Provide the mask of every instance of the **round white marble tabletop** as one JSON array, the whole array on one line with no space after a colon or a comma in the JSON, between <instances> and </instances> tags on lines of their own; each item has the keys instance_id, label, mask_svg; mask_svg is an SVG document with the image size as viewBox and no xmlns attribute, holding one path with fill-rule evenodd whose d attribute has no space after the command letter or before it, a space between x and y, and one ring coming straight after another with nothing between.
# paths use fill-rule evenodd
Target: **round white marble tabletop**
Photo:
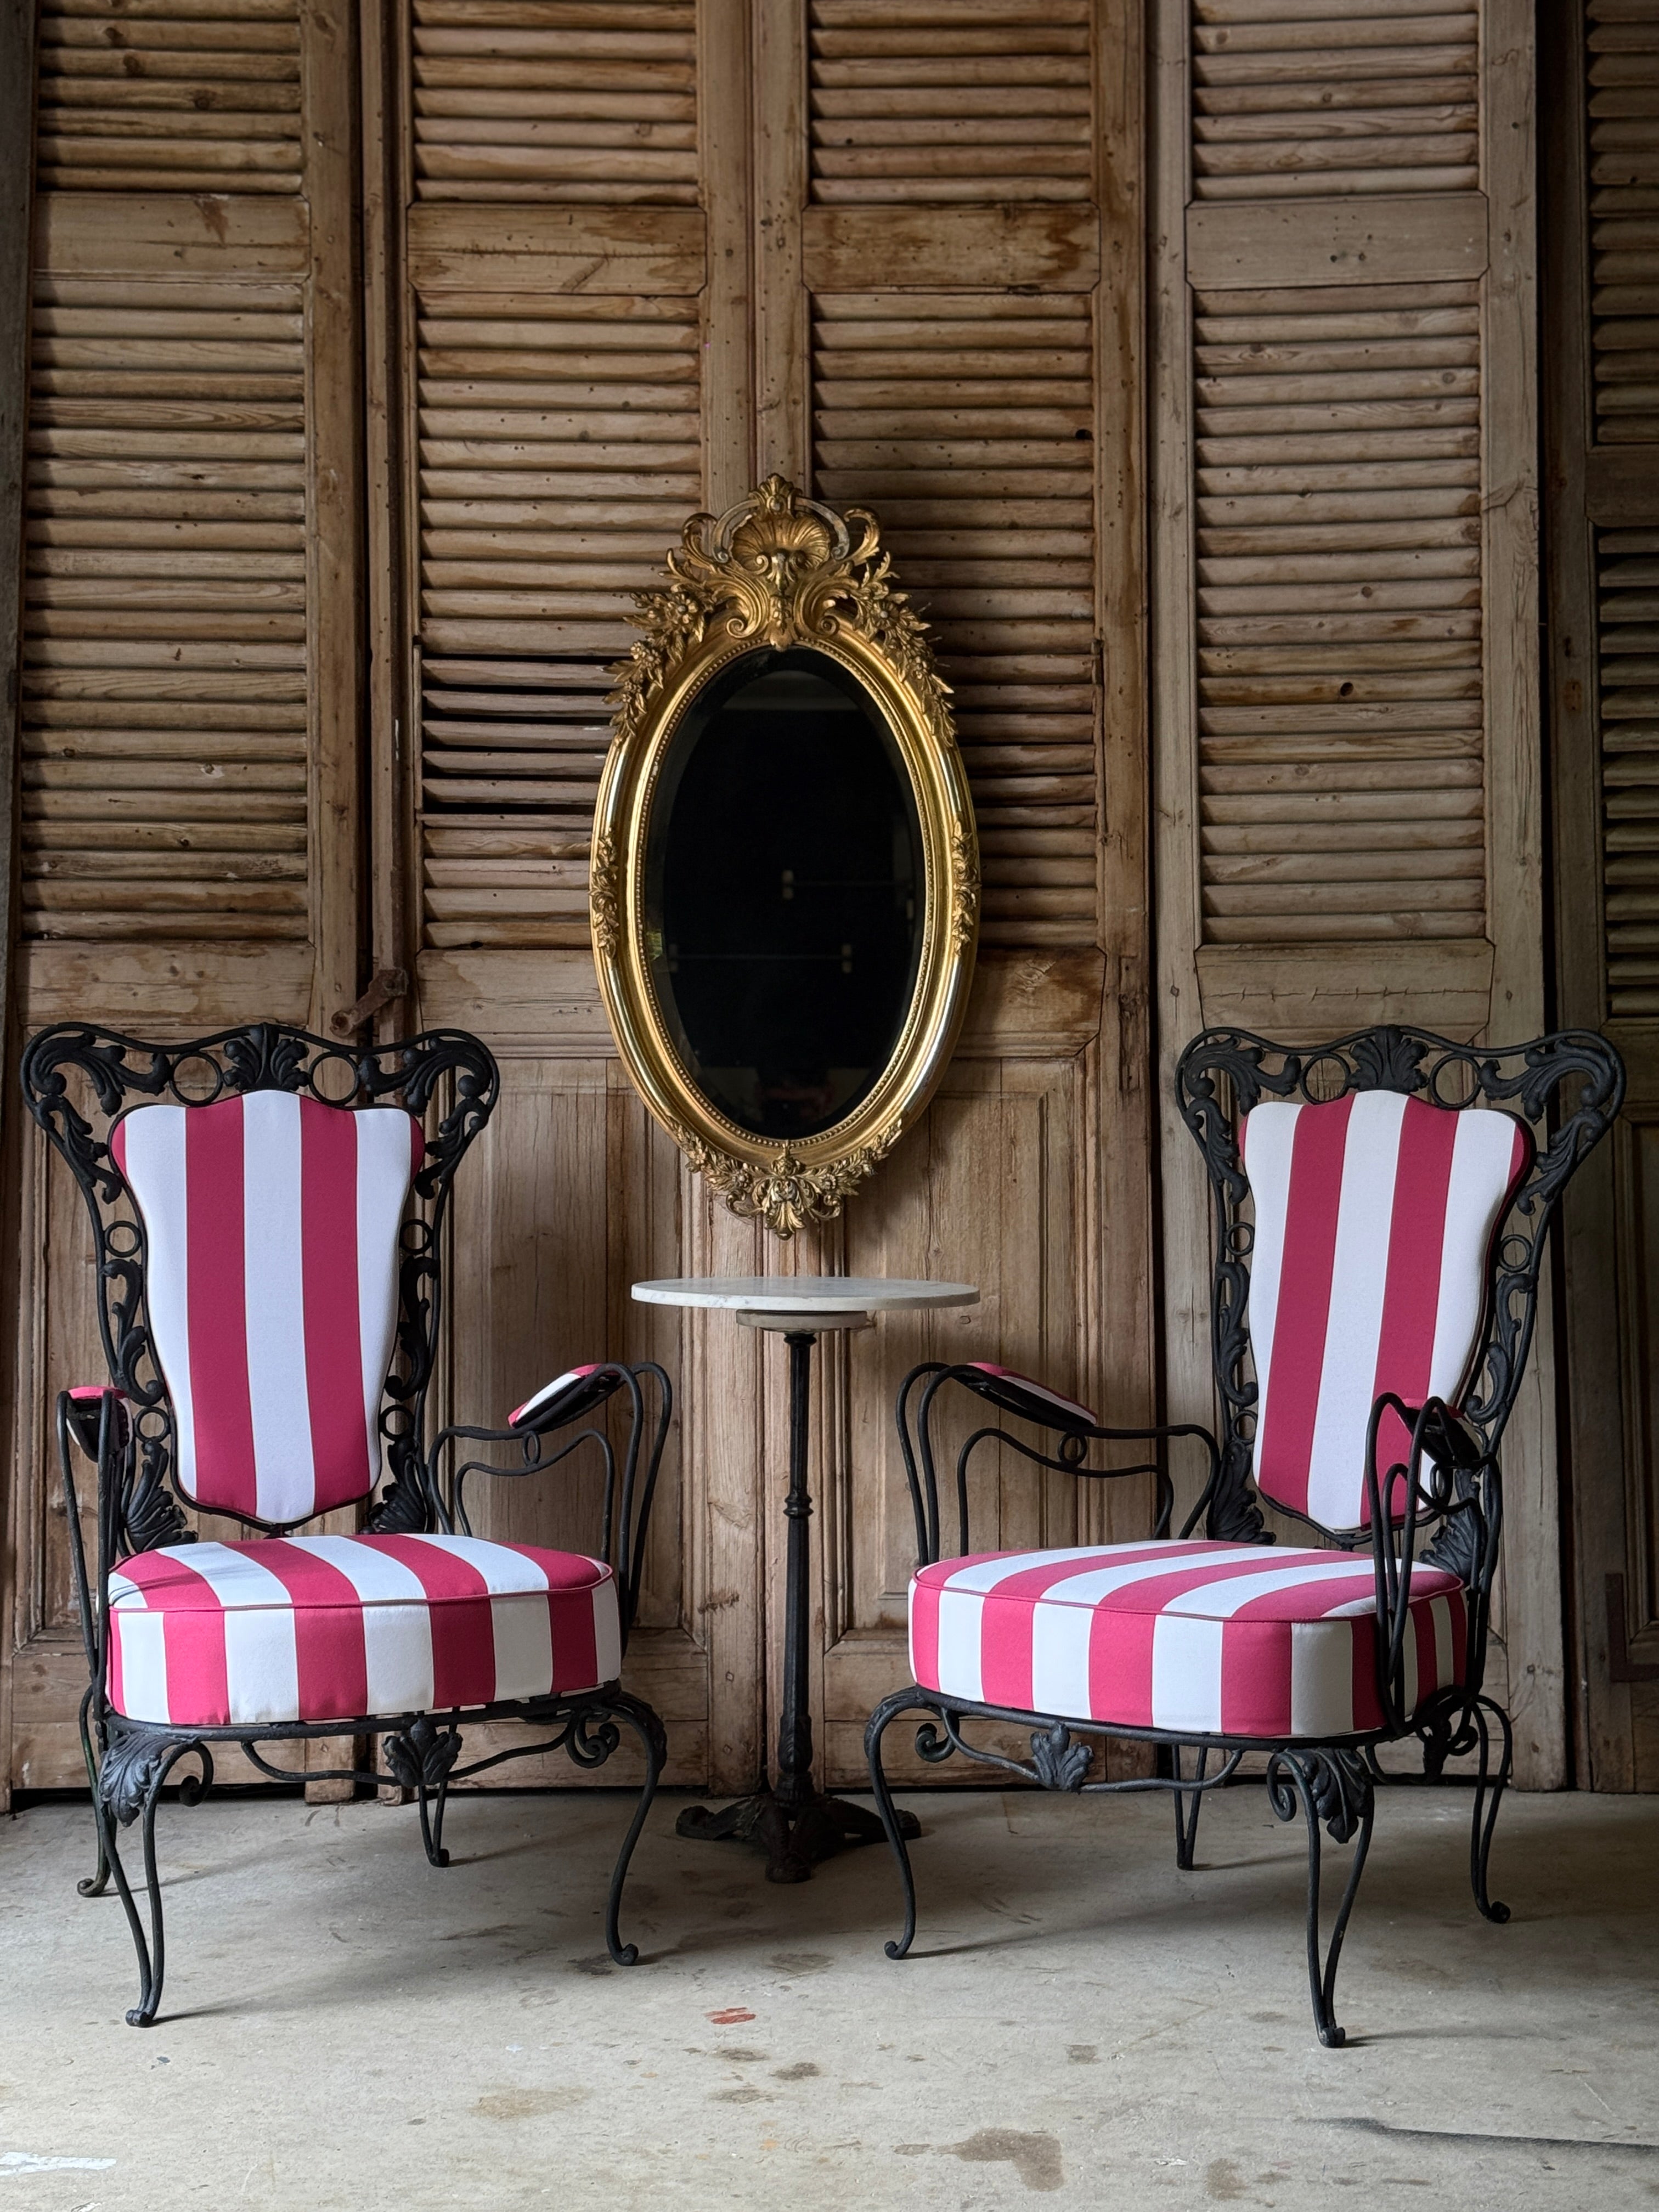
<instances>
[{"instance_id":1,"label":"round white marble tabletop","mask_svg":"<svg viewBox=\"0 0 1659 2212\"><path fill-rule=\"evenodd\" d=\"M633 1297L645 1303L774 1315L853 1316L898 1309L919 1310L973 1304L980 1299L977 1285L889 1278L712 1276L639 1282L631 1286Z\"/></svg>"}]
</instances>

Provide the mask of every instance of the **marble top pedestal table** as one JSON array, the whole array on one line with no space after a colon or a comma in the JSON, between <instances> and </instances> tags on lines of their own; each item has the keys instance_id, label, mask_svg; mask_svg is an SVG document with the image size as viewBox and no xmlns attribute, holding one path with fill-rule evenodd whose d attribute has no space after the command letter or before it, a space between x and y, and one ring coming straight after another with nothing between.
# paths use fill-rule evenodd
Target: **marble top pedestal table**
<instances>
[{"instance_id":1,"label":"marble top pedestal table","mask_svg":"<svg viewBox=\"0 0 1659 2212\"><path fill-rule=\"evenodd\" d=\"M769 1881L798 1882L810 1878L814 1863L852 1844L878 1841L884 1833L878 1814L821 1792L813 1778L811 1724L807 1705L809 1620L808 1525L811 1510L807 1476L811 1351L817 1336L826 1331L862 1329L883 1311L925 1310L976 1304L980 1291L968 1284L845 1277L706 1277L636 1283L632 1296L644 1303L727 1310L738 1324L784 1335L789 1355L790 1468L785 1511L787 1522L785 1650L775 1784L763 1774L756 1792L716 1813L699 1805L687 1809L678 1822L678 1833L697 1839L753 1838L767 1849ZM912 1815L903 1814L907 1834L918 1832Z\"/></svg>"}]
</instances>

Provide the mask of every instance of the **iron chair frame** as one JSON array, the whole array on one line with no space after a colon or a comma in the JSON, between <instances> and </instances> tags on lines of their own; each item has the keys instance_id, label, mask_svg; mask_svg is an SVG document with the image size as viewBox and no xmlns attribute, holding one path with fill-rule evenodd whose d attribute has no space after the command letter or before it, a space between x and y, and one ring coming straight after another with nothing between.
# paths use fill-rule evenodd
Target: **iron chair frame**
<instances>
[{"instance_id":1,"label":"iron chair frame","mask_svg":"<svg viewBox=\"0 0 1659 2212\"><path fill-rule=\"evenodd\" d=\"M257 1746L382 1735L386 1773L417 1798L423 1847L434 1868L449 1863L441 1832L450 1785L510 1759L564 1748L580 1768L602 1767L630 1729L644 1752L646 1777L613 1870L605 1906L606 1947L617 1965L634 1964L638 1947L623 1944L617 1926L623 1885L665 1759L665 1732L653 1709L612 1681L586 1692L464 1707L343 1717L325 1721L195 1727L129 1720L109 1705L110 1572L121 1558L197 1540L185 1511L196 1509L178 1485L173 1407L150 1339L145 1296L147 1249L143 1216L110 1152L108 1134L128 1106L167 1100L192 1108L266 1089L303 1094L337 1108L399 1103L424 1125L437 1109L399 1229L396 1333L379 1419L384 1463L367 1500L369 1533L470 1533L464 1486L474 1472L517 1478L546 1471L591 1441L605 1464L602 1554L616 1573L623 1650L635 1613L651 1506L673 1406L670 1378L655 1362L595 1367L575 1397L503 1429L452 1424L424 1447L425 1417L443 1312L442 1247L453 1175L498 1100L499 1071L487 1048L465 1032L444 1029L380 1046L348 1048L282 1022L259 1022L175 1044L147 1043L91 1024L58 1024L30 1039L21 1060L22 1091L32 1115L71 1171L86 1202L94 1238L99 1322L110 1380L96 1395L59 1393L55 1426L89 1680L78 1723L97 1825L97 1865L79 1893L100 1896L112 1877L133 1936L141 1989L127 2022L147 2027L157 2017L165 1970L165 1936L154 1837L159 1796L182 1760L196 1762L178 1786L181 1802L198 1804L215 1780L213 1745L236 1744L259 1774L282 1782L374 1781L357 1768L289 1769L267 1760ZM544 1738L459 1765L463 1728L500 1720L523 1721ZM94 1596L82 1527L72 1445L97 1468L97 1584ZM611 1440L585 1419L616 1392L626 1393L631 1413L620 1482ZM117 1830L141 1822L148 1933L120 1856ZM443 1462L459 1445L517 1445L518 1465L470 1458L445 1480ZM100 1139L70 1093L73 1078L88 1085L106 1121ZM277 1524L226 1513L251 1532L288 1535L322 1514Z\"/></svg>"},{"instance_id":2,"label":"iron chair frame","mask_svg":"<svg viewBox=\"0 0 1659 2212\"><path fill-rule=\"evenodd\" d=\"M1054 1449L1042 1451L993 1423L975 1429L958 1451L955 1480L958 1554L969 1552L968 1467L972 1452L991 1437L1043 1468L1098 1480L1157 1477L1156 1538L1167 1536L1175 1495L1166 1464L1170 1444L1193 1439L1208 1454L1207 1480L1179 1533L1249 1543L1273 1544L1252 1477L1257 1387L1249 1353L1248 1299L1254 1226L1237 1133L1244 1116L1263 1098L1316 1102L1378 1089L1449 1106L1516 1107L1534 1130L1558 1104L1550 1139L1538 1146L1492 1238L1485 1310L1460 1412L1435 1397L1414 1407L1386 1393L1372 1407L1364 1471L1370 1526L1337 1531L1276 1504L1330 1548L1371 1552L1375 1577L1382 1727L1330 1740L1203 1735L1058 1717L969 1701L910 1685L882 1701L866 1730L871 1781L902 1875L905 1925L886 1954L902 1959L916 1929L914 1877L881 1755L885 1730L901 1713L925 1711L915 1748L931 1764L958 1753L1050 1790L1105 1794L1167 1790L1175 1802L1177 1866L1191 1869L1203 1795L1231 1781L1248 1753L1266 1753L1267 1799L1280 1820L1304 1814L1308 1838L1307 1963L1315 2024L1322 2044L1344 2043L1333 2007L1337 1965L1372 1833L1376 1784L1449 1780L1448 1759L1475 1755L1469 1878L1479 1911L1501 1924L1510 1910L1490 1898L1486 1876L1497 1813L1513 1765L1510 1720L1484 1687L1492 1583L1500 1553L1504 1502L1498 1449L1532 1341L1547 1226L1565 1183L1620 1110L1626 1073L1615 1048L1593 1031L1563 1031L1516 1048L1482 1049L1405 1025L1382 1025L1302 1050L1232 1027L1206 1030L1182 1051L1175 1076L1178 1111L1202 1152L1214 1201L1211 1353L1221 1435L1192 1423L1126 1428L1060 1419L1042 1422L969 1364L921 1363L900 1384L895 1412L922 1565L942 1558L939 1492L930 1418L939 1392L954 1382L1060 1436ZM1408 1709L1404 1656L1413 1563L1419 1559L1458 1574L1468 1605L1465 1680ZM1078 1735L1141 1740L1162 1747L1169 1772L1090 1783L1093 1749ZM1321 1951L1321 1823L1334 1842L1356 1847L1328 1946ZM1008 1757L963 1735L968 1720L1033 1727L1030 1761ZM1152 1462L1124 1468L1086 1465L1091 1445L1126 1440L1156 1446ZM1378 1468L1378 1427L1391 1409L1411 1434L1407 1459ZM1379 1747L1417 1740L1421 1773L1384 1772Z\"/></svg>"}]
</instances>

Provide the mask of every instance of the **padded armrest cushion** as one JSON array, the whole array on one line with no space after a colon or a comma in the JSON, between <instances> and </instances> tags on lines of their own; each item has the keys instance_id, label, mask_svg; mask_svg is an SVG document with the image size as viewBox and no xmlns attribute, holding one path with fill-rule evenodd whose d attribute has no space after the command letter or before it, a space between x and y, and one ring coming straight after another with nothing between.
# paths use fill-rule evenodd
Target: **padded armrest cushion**
<instances>
[{"instance_id":1,"label":"padded armrest cushion","mask_svg":"<svg viewBox=\"0 0 1659 2212\"><path fill-rule=\"evenodd\" d=\"M116 1401L117 1443L125 1443L128 1418L125 1395L114 1385L106 1383L70 1387L63 1395L70 1401L68 1413L69 1427L76 1442L88 1459L97 1460L104 1398L110 1397Z\"/></svg>"},{"instance_id":2,"label":"padded armrest cushion","mask_svg":"<svg viewBox=\"0 0 1659 2212\"><path fill-rule=\"evenodd\" d=\"M1060 1395L1035 1379L988 1362L966 1363L957 1371L961 1381L1000 1407L1039 1425L1077 1431L1100 1426L1096 1414L1087 1407Z\"/></svg>"},{"instance_id":3,"label":"padded armrest cushion","mask_svg":"<svg viewBox=\"0 0 1659 2212\"><path fill-rule=\"evenodd\" d=\"M514 1410L507 1419L509 1427L542 1430L564 1425L597 1408L621 1386L622 1374L615 1366L604 1363L592 1363L568 1370Z\"/></svg>"}]
</instances>

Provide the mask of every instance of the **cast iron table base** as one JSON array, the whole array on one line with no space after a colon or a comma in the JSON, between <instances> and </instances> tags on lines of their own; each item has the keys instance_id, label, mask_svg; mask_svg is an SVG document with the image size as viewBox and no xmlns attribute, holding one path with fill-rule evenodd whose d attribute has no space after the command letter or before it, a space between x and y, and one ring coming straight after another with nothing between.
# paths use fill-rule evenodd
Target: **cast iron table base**
<instances>
[{"instance_id":1,"label":"cast iron table base","mask_svg":"<svg viewBox=\"0 0 1659 2212\"><path fill-rule=\"evenodd\" d=\"M808 1674L808 1526L811 1508L806 1478L811 1351L819 1329L862 1324L864 1316L796 1315L778 1328L790 1348L790 1485L785 1505L787 1525L786 1634L775 1787L763 1778L757 1790L716 1812L702 1805L690 1807L678 1818L676 1834L693 1840L753 1840L768 1851L767 1879L779 1883L810 1880L814 1865L850 1846L881 1841L885 1833L878 1814L820 1791L812 1777L812 1731L805 1705ZM914 1814L900 1813L901 1828L908 1839L921 1835Z\"/></svg>"},{"instance_id":2,"label":"cast iron table base","mask_svg":"<svg viewBox=\"0 0 1659 2212\"><path fill-rule=\"evenodd\" d=\"M769 1785L717 1811L699 1804L684 1809L677 1821L676 1834L690 1840L750 1840L762 1845L768 1854L767 1880L776 1882L798 1882L810 1879L814 1865L848 1847L884 1840L884 1832L878 1814L839 1798L815 1791L792 1810ZM902 1811L898 1814L904 1836L911 1840L921 1833L915 1814Z\"/></svg>"}]
</instances>

